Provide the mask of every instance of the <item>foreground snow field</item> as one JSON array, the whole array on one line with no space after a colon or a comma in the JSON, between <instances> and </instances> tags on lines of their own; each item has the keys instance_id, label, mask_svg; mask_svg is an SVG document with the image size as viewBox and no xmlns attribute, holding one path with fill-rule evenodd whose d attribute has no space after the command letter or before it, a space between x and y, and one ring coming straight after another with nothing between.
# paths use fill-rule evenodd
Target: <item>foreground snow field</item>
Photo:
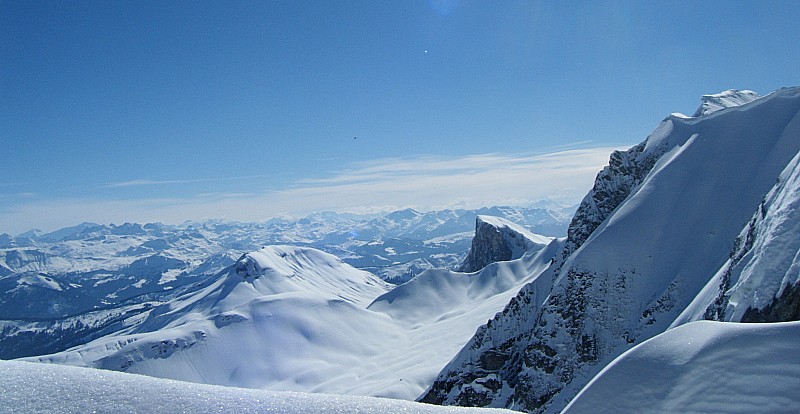
<instances>
[{"instance_id":1,"label":"foreground snow field","mask_svg":"<svg viewBox=\"0 0 800 414\"><path fill-rule=\"evenodd\" d=\"M797 413L800 407L800 360L797 356L797 347L800 342L800 322L747 324L701 321L687 324L661 334L624 353L597 375L572 402L564 412L571 413L606 413L639 412L644 409L650 413Z\"/></svg>"},{"instance_id":2,"label":"foreground snow field","mask_svg":"<svg viewBox=\"0 0 800 414\"><path fill-rule=\"evenodd\" d=\"M511 411L485 409L444 407L391 399L284 392L274 392L198 384L88 368L0 360L0 413L194 413L304 413L423 413L499 413Z\"/></svg>"}]
</instances>

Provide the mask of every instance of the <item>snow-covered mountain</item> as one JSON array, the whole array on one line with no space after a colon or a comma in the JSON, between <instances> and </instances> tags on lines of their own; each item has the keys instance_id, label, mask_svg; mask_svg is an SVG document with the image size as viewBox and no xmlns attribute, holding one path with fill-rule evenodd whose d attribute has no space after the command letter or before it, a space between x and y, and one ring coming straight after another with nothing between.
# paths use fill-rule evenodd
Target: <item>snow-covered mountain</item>
<instances>
[{"instance_id":1,"label":"snow-covered mountain","mask_svg":"<svg viewBox=\"0 0 800 414\"><path fill-rule=\"evenodd\" d=\"M243 254L267 245L290 244L313 247L333 254L355 267L370 271L388 281L399 284L429 268L456 268L466 255L477 215L493 213L518 220L529 228L565 232L570 209L551 204L528 208L494 207L477 210L451 210L424 212L405 210L383 215L361 215L327 212L317 213L298 220L275 219L262 223L242 223L216 220L189 222L176 226L157 223L112 225L85 223L48 233L32 230L16 237L0 235L0 358L11 358L57 352L120 329L123 320L173 299L198 284L203 285Z\"/></svg>"},{"instance_id":2,"label":"snow-covered mountain","mask_svg":"<svg viewBox=\"0 0 800 414\"><path fill-rule=\"evenodd\" d=\"M213 281L160 304L142 309L122 323L120 328L87 344L48 356L31 357L27 360L94 367L211 384L264 389L379 396L414 399L431 384L434 377L482 323L496 314L523 285L548 265L563 243L556 239L548 245L531 244L522 258L488 265L477 273L463 273L439 269L426 271L398 288L325 252L307 247L271 246L243 255L237 262L212 277ZM486 221L501 223L501 219L485 217ZM530 234L532 240L551 240Z\"/></svg>"},{"instance_id":3,"label":"snow-covered mountain","mask_svg":"<svg viewBox=\"0 0 800 414\"><path fill-rule=\"evenodd\" d=\"M677 321L693 319L679 316L692 305L704 314L716 287L723 285L724 310L733 312L743 296L753 297L744 280L752 280L762 302L743 301L760 307L781 290L760 289L767 278L757 275L774 267L780 270L768 283L780 287L795 283L790 271L797 248L793 245L777 257L772 251L780 241L770 229L781 223L788 239L796 238L795 222L787 222L778 201L761 202L800 149L800 88L786 88L759 99L750 91L730 91L703 97L703 105L693 118L675 113L661 122L653 133L642 143L625 152L612 153L609 165L598 174L594 187L583 200L570 225L566 245L556 260L527 286L494 319L480 329L436 379L420 400L431 403L505 407L538 412L559 412L602 368L631 347L663 332ZM723 269L742 230L757 212L769 218L771 206L775 216L751 232L756 236L740 238L737 248L747 250L734 255L741 258L727 274ZM771 249L760 249L757 234L774 242ZM749 263L762 271L738 273ZM724 282L735 286L731 292L725 288ZM784 194L777 187L772 193Z\"/></svg>"}]
</instances>

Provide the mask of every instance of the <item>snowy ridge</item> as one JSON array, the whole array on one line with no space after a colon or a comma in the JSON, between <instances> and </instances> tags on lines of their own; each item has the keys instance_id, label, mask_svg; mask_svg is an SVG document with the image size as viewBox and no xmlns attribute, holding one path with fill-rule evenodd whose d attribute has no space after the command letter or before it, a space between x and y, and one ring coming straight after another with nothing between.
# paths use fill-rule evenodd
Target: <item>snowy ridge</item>
<instances>
[{"instance_id":1,"label":"snowy ridge","mask_svg":"<svg viewBox=\"0 0 800 414\"><path fill-rule=\"evenodd\" d=\"M267 246L260 250L243 255L234 267L235 274L250 282L254 289L254 295L245 299L250 300L265 296L291 292L300 292L304 294L333 295L360 306L367 306L375 297L389 290L389 285L370 273L352 268L333 255L314 249L289 246Z\"/></svg>"},{"instance_id":2,"label":"snowy ridge","mask_svg":"<svg viewBox=\"0 0 800 414\"><path fill-rule=\"evenodd\" d=\"M645 406L648 413L722 412L727 413L793 413L800 404L800 359L786 356L795 354L800 340L800 322L761 324L737 324L714 322L694 322L668 331L640 344L618 357L601 371L577 396L563 412L568 413L605 413L640 412Z\"/></svg>"},{"instance_id":3,"label":"snowy ridge","mask_svg":"<svg viewBox=\"0 0 800 414\"><path fill-rule=\"evenodd\" d=\"M510 407L537 412L559 412L601 368L632 346L665 331L727 260L734 241L784 168L800 150L800 88L786 88L751 102L695 118L667 117L644 142L625 153L615 153L572 219L563 255L533 283L522 289L504 311L479 331L441 373L420 400L432 403Z\"/></svg>"}]
</instances>

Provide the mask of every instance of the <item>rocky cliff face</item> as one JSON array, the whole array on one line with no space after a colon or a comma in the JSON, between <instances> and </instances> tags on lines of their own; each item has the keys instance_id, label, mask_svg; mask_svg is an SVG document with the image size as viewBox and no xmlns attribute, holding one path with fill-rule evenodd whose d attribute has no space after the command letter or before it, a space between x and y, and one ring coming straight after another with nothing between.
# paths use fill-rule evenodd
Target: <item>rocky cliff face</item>
<instances>
[{"instance_id":1,"label":"rocky cliff face","mask_svg":"<svg viewBox=\"0 0 800 414\"><path fill-rule=\"evenodd\" d=\"M475 236L473 238L470 251L458 270L462 272L475 272L480 270L491 263L511 260L519 258L525 253L539 251L548 245L552 239L547 237L536 235L525 229L507 220L497 217L481 215L477 217L476 222Z\"/></svg>"},{"instance_id":2,"label":"rocky cliff face","mask_svg":"<svg viewBox=\"0 0 800 414\"><path fill-rule=\"evenodd\" d=\"M571 224L568 240L560 257L535 282L524 287L500 314L483 326L419 399L431 403L506 407L535 412L559 412L598 371L628 348L666 330L728 259L734 240L793 155L800 151L800 88L782 90L751 104L708 112L695 118L675 114L664 120L646 141L628 151L615 153L582 203ZM728 96L720 102L731 105L748 100Z\"/></svg>"}]
</instances>

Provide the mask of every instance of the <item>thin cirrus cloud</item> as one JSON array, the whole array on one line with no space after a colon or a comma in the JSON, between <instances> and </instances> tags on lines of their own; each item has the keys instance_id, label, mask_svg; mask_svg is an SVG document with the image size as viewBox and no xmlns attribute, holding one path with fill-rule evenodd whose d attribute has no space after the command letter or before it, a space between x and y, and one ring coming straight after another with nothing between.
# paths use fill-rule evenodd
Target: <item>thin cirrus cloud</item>
<instances>
[{"instance_id":1,"label":"thin cirrus cloud","mask_svg":"<svg viewBox=\"0 0 800 414\"><path fill-rule=\"evenodd\" d=\"M455 158L435 157L421 157L410 159L384 159L359 163L328 178L298 181L296 187L273 193L273 198L291 206L294 200L309 205L325 205L336 199L337 206L329 205L330 209L364 210L363 211L410 207L422 209L457 208L471 208L497 204L526 204L546 198L567 203L577 202L587 191L598 170L608 162L608 155L615 147L570 150L543 154L518 155L514 154L483 154Z\"/></svg>"},{"instance_id":2,"label":"thin cirrus cloud","mask_svg":"<svg viewBox=\"0 0 800 414\"><path fill-rule=\"evenodd\" d=\"M33 228L51 230L85 221L105 223L150 222L180 223L187 220L222 219L245 221L259 221L279 216L300 216L317 211L377 212L410 207L422 210L450 208L474 208L493 205L523 205L546 199L568 204L577 203L589 189L597 172L607 163L610 152L622 146L567 150L540 154L486 154L457 157L424 156L412 158L389 158L351 164L325 178L297 180L287 188L260 192L255 190L251 180L244 192L238 188L226 193L198 193L191 197L118 200L89 199L47 200L22 204L0 211L0 227L1 231L21 232ZM154 181L136 180L125 183L115 183L117 187L140 185L186 185L211 179Z\"/></svg>"},{"instance_id":3,"label":"thin cirrus cloud","mask_svg":"<svg viewBox=\"0 0 800 414\"><path fill-rule=\"evenodd\" d=\"M232 181L257 178L262 178L265 176L243 176L239 177L219 178L202 178L194 179L172 180L161 180L139 179L110 183L102 185L99 188L107 189L133 187L170 185L183 184L187 184L218 181Z\"/></svg>"},{"instance_id":4,"label":"thin cirrus cloud","mask_svg":"<svg viewBox=\"0 0 800 414\"><path fill-rule=\"evenodd\" d=\"M204 182L210 181L210 179L202 179L180 180L154 180L138 179L136 180L131 180L122 182L118 182L105 184L100 186L100 188L120 188L142 186L164 185L193 183Z\"/></svg>"}]
</instances>

